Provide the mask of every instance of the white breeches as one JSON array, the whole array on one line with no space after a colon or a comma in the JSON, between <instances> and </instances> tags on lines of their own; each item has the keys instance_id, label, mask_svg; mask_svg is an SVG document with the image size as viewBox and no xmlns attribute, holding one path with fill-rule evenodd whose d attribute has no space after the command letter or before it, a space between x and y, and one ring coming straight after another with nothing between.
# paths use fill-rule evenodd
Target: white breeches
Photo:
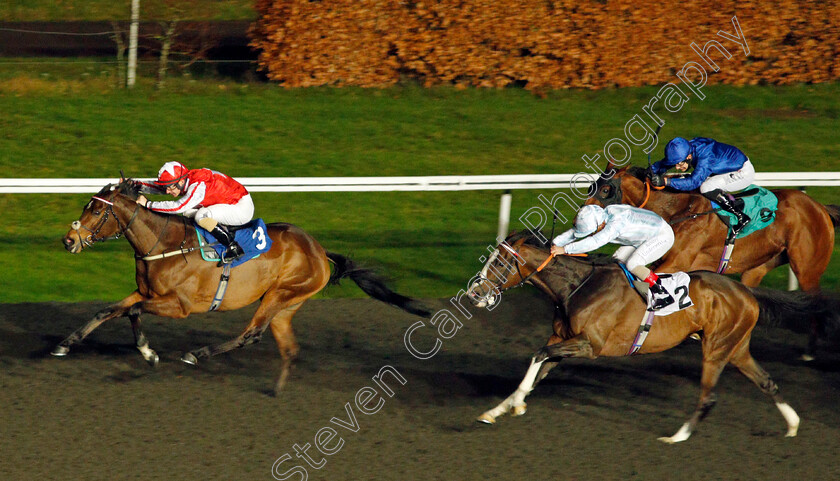
<instances>
[{"instance_id":1,"label":"white breeches","mask_svg":"<svg viewBox=\"0 0 840 481\"><path fill-rule=\"evenodd\" d=\"M753 166L748 159L741 169L733 172L711 176L705 181L701 185L699 189L701 193L706 193L718 189L728 192L735 192L744 189L754 182L755 176L755 171Z\"/></svg>"},{"instance_id":2,"label":"white breeches","mask_svg":"<svg viewBox=\"0 0 840 481\"><path fill-rule=\"evenodd\" d=\"M616 250L613 257L625 263L627 268L632 272L634 268L641 266L645 266L657 260L666 254L674 244L674 234L672 228L667 224L663 224L658 233L638 246L623 246Z\"/></svg>"},{"instance_id":3,"label":"white breeches","mask_svg":"<svg viewBox=\"0 0 840 481\"><path fill-rule=\"evenodd\" d=\"M231 226L237 226L245 224L253 219L254 211L254 205L250 195L245 195L235 204L218 204L186 212L184 215L188 217L194 217L196 222L204 218L211 218L224 225Z\"/></svg>"}]
</instances>

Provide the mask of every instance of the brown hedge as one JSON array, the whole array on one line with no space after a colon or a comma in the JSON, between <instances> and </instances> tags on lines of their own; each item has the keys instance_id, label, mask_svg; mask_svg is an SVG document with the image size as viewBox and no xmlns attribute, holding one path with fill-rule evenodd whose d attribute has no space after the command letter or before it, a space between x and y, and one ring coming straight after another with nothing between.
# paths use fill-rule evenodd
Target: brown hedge
<instances>
[{"instance_id":1,"label":"brown hedge","mask_svg":"<svg viewBox=\"0 0 840 481\"><path fill-rule=\"evenodd\" d=\"M688 61L700 61L689 45L693 42L701 47L711 40L718 40L733 56L728 60L713 49L711 57L721 68L707 82L736 84L824 82L840 77L840 1L702 1L664 2L660 0L444 0L428 1L364 0L257 0L258 19L252 28L253 46L261 50L260 63L271 79L289 87L328 85L387 86L406 76L419 79L426 85L451 84L461 86L502 87L514 84L537 90L574 87L591 88L656 84L674 80L674 75ZM716 35L720 30L735 33L731 17L736 16L751 52L748 57L738 44Z\"/></svg>"}]
</instances>

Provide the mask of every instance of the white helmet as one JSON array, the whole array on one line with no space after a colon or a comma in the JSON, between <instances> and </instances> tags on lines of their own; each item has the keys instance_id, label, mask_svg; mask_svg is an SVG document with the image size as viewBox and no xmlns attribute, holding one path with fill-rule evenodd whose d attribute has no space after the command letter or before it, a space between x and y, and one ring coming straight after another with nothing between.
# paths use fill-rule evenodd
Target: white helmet
<instances>
[{"instance_id":1,"label":"white helmet","mask_svg":"<svg viewBox=\"0 0 840 481\"><path fill-rule=\"evenodd\" d=\"M574 227L574 236L577 238L582 238L594 233L603 222L605 222L607 216L605 211L602 207L595 205L584 205L578 212Z\"/></svg>"}]
</instances>

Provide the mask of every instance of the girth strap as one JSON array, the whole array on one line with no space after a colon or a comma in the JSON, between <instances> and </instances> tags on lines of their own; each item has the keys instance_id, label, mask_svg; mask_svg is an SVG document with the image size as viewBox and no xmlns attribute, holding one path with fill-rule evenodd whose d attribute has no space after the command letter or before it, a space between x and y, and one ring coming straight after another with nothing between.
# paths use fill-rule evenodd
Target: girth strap
<instances>
[{"instance_id":1,"label":"girth strap","mask_svg":"<svg viewBox=\"0 0 840 481\"><path fill-rule=\"evenodd\" d=\"M224 297L230 278L230 274L231 268L230 264L225 264L222 274L220 278L220 282L215 296L208 311L216 311L220 306Z\"/></svg>"},{"instance_id":2,"label":"girth strap","mask_svg":"<svg viewBox=\"0 0 840 481\"><path fill-rule=\"evenodd\" d=\"M632 355L638 352L642 346L652 326L652 323L654 319L654 311L650 310L646 310L633 343L627 355Z\"/></svg>"}]
</instances>

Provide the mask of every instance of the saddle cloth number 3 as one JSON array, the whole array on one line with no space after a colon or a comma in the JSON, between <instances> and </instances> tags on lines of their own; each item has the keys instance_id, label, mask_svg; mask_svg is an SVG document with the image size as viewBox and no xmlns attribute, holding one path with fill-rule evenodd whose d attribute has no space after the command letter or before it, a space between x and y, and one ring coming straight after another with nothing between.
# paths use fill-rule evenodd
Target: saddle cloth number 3
<instances>
[{"instance_id":1,"label":"saddle cloth number 3","mask_svg":"<svg viewBox=\"0 0 840 481\"><path fill-rule=\"evenodd\" d=\"M258 227L252 235L252 239L257 239L258 242L256 246L257 250L263 250L266 246L266 238L265 233L262 227Z\"/></svg>"}]
</instances>

